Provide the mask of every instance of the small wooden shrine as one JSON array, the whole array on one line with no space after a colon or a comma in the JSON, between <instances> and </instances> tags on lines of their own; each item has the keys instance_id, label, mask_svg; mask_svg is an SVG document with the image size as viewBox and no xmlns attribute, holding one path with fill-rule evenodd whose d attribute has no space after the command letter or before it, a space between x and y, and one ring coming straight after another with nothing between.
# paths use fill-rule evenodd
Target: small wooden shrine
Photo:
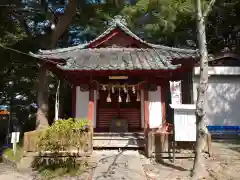
<instances>
[{"instance_id":1,"label":"small wooden shrine","mask_svg":"<svg viewBox=\"0 0 240 180\"><path fill-rule=\"evenodd\" d=\"M169 92L169 81L176 80L182 80L187 77L187 73L191 73L196 59L198 55L197 50L182 49L153 44L147 42L137 36L129 30L124 19L117 15L112 21L108 29L92 41L88 43L72 47L53 50L43 50L33 56L41 59L40 63L53 73L60 74L72 84L72 113L74 117L81 118L87 118L93 122L94 132L111 132L115 133L120 132L145 132L161 126L166 120L166 111L168 104L166 101L166 97ZM183 96L189 92L185 91Z\"/></svg>"}]
</instances>

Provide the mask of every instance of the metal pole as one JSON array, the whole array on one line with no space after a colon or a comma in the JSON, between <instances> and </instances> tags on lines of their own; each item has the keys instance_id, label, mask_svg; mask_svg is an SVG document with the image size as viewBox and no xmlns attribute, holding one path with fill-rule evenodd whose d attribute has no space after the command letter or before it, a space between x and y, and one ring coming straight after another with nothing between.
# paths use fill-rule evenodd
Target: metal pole
<instances>
[{"instance_id":1,"label":"metal pole","mask_svg":"<svg viewBox=\"0 0 240 180\"><path fill-rule=\"evenodd\" d=\"M7 130L7 134L6 139L7 137L6 142L8 146L9 143L9 136L10 128L10 124L12 117L12 97L10 97L9 110L9 117Z\"/></svg>"}]
</instances>

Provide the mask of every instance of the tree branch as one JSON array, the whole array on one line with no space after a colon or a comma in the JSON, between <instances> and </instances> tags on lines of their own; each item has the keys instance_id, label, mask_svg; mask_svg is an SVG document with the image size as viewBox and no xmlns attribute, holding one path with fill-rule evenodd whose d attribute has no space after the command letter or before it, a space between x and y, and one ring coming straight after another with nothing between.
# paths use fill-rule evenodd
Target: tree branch
<instances>
[{"instance_id":1,"label":"tree branch","mask_svg":"<svg viewBox=\"0 0 240 180\"><path fill-rule=\"evenodd\" d=\"M216 0L211 0L210 3L209 3L207 8L205 12L204 10L203 17L206 18L212 9L213 5L215 4Z\"/></svg>"},{"instance_id":2,"label":"tree branch","mask_svg":"<svg viewBox=\"0 0 240 180\"><path fill-rule=\"evenodd\" d=\"M55 47L57 42L57 41L66 30L71 22L73 17L75 16L77 9L78 1L76 0L69 0L68 4L65 10L64 15L62 15L59 19L57 24L51 35L51 40L50 47L51 49Z\"/></svg>"}]
</instances>

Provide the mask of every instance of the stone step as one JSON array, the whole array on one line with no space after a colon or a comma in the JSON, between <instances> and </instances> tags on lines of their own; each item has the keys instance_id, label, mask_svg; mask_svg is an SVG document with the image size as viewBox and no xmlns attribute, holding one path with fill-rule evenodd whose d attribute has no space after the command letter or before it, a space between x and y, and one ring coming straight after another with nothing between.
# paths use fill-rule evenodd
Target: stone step
<instances>
[{"instance_id":1,"label":"stone step","mask_svg":"<svg viewBox=\"0 0 240 180\"><path fill-rule=\"evenodd\" d=\"M128 140L126 139L131 140L129 139L138 140L144 140L144 137L140 137L130 136L122 136L124 137L118 136L94 136L93 139L96 140Z\"/></svg>"},{"instance_id":2,"label":"stone step","mask_svg":"<svg viewBox=\"0 0 240 180\"><path fill-rule=\"evenodd\" d=\"M145 140L144 139L143 133L94 133L93 140L93 147L104 148L139 148L144 147Z\"/></svg>"},{"instance_id":3,"label":"stone step","mask_svg":"<svg viewBox=\"0 0 240 180\"><path fill-rule=\"evenodd\" d=\"M139 137L144 136L144 133L142 132L131 132L121 133L107 132L99 132L101 133L97 132L94 132L94 136L118 136L122 137L129 136Z\"/></svg>"}]
</instances>

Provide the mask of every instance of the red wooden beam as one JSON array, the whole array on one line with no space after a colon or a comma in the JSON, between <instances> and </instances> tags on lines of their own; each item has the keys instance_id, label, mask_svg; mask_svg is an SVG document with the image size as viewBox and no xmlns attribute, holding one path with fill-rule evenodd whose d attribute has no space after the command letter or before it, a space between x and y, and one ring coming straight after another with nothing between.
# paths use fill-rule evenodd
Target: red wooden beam
<instances>
[{"instance_id":1,"label":"red wooden beam","mask_svg":"<svg viewBox=\"0 0 240 180\"><path fill-rule=\"evenodd\" d=\"M109 40L115 36L119 34L119 31L115 29L113 30L106 35L101 38L100 38L95 41L91 42L88 46L88 48L96 48L98 47L105 42Z\"/></svg>"},{"instance_id":2,"label":"red wooden beam","mask_svg":"<svg viewBox=\"0 0 240 180\"><path fill-rule=\"evenodd\" d=\"M72 86L72 117L74 117L75 119L76 115L76 86L74 83Z\"/></svg>"},{"instance_id":3,"label":"red wooden beam","mask_svg":"<svg viewBox=\"0 0 240 180\"><path fill-rule=\"evenodd\" d=\"M113 32L113 33L104 38L103 40L97 43L97 42L94 44L92 48L96 48L105 43L106 42L119 34L119 32Z\"/></svg>"},{"instance_id":4,"label":"red wooden beam","mask_svg":"<svg viewBox=\"0 0 240 180\"><path fill-rule=\"evenodd\" d=\"M161 86L160 92L161 96L160 95L161 99L161 103L162 117L162 124L166 123L166 103L165 90L166 86L165 88L165 84Z\"/></svg>"},{"instance_id":5,"label":"red wooden beam","mask_svg":"<svg viewBox=\"0 0 240 180\"><path fill-rule=\"evenodd\" d=\"M125 40L126 41L128 41L130 45L133 44L135 44L141 48L149 48L149 46L147 44L143 43L136 39L130 36L121 30L121 29L117 27L110 32L104 36L100 38L95 41L91 42L88 46L88 48L97 48L99 47L108 41L116 37L118 37Z\"/></svg>"},{"instance_id":6,"label":"red wooden beam","mask_svg":"<svg viewBox=\"0 0 240 180\"><path fill-rule=\"evenodd\" d=\"M146 89L144 89L144 130L146 133L149 127L149 99L148 90Z\"/></svg>"},{"instance_id":7,"label":"red wooden beam","mask_svg":"<svg viewBox=\"0 0 240 180\"><path fill-rule=\"evenodd\" d=\"M88 111L88 119L93 126L94 116L94 91L95 90L91 89L89 91L89 96Z\"/></svg>"}]
</instances>

